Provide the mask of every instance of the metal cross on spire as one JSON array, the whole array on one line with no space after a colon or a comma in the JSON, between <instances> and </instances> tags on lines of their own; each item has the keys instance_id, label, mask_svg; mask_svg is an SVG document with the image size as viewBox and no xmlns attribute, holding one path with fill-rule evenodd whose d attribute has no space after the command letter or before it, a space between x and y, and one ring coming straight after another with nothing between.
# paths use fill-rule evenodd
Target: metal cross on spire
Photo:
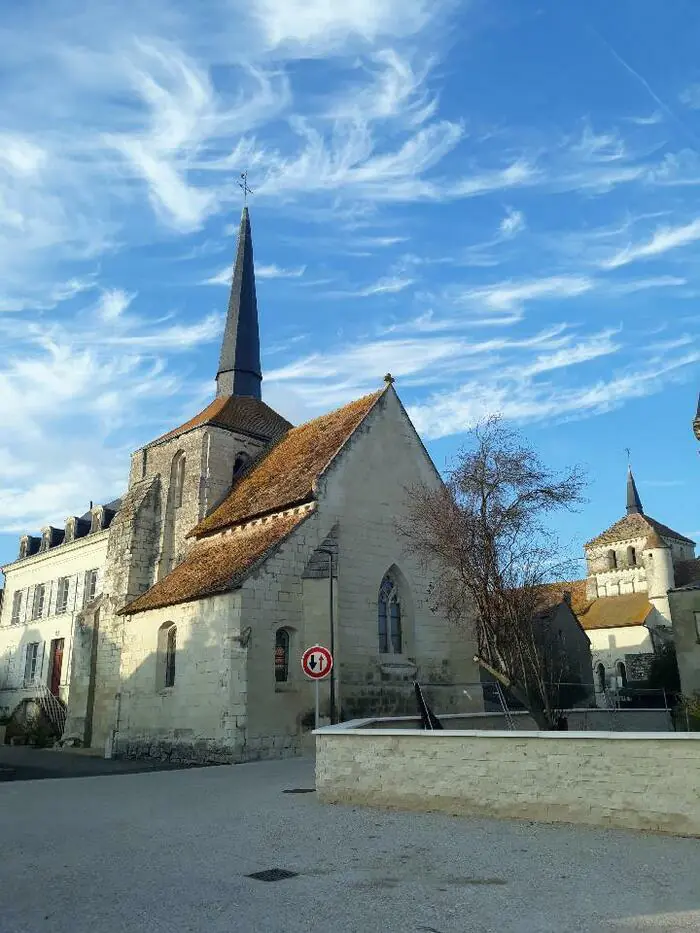
<instances>
[{"instance_id":1,"label":"metal cross on spire","mask_svg":"<svg viewBox=\"0 0 700 933\"><path fill-rule=\"evenodd\" d=\"M628 463L628 467L631 467L631 451L629 447L625 447L624 450L626 451Z\"/></svg>"},{"instance_id":2,"label":"metal cross on spire","mask_svg":"<svg viewBox=\"0 0 700 933\"><path fill-rule=\"evenodd\" d=\"M242 189L244 193L244 206L247 205L247 198L249 193L254 193L252 189L248 185L247 180L248 174L247 170L242 172L240 176L243 181L238 183Z\"/></svg>"}]
</instances>

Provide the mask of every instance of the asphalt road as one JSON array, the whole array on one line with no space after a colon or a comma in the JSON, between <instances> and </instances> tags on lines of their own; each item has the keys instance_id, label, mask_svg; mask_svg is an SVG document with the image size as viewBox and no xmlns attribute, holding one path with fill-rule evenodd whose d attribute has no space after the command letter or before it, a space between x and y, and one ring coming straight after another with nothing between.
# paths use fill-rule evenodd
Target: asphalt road
<instances>
[{"instance_id":1,"label":"asphalt road","mask_svg":"<svg viewBox=\"0 0 700 933\"><path fill-rule=\"evenodd\" d=\"M184 930L211 933L370 933L601 933L605 931L700 931L700 841L642 834L319 805L314 793L284 794L284 790L313 788L313 763L297 759L226 767L3 783L0 787L0 933L177 933ZM274 883L251 879L246 875L273 867L297 874Z\"/></svg>"}]
</instances>

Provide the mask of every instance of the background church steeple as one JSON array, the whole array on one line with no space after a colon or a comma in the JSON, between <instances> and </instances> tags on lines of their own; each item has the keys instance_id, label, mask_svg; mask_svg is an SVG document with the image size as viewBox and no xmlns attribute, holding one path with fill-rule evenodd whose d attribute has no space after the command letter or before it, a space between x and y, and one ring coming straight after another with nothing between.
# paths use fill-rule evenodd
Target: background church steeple
<instances>
[{"instance_id":1,"label":"background church steeple","mask_svg":"<svg viewBox=\"0 0 700 933\"><path fill-rule=\"evenodd\" d=\"M626 510L627 514L643 514L643 509L640 497L638 493L635 481L632 473L631 466L628 466L627 483Z\"/></svg>"},{"instance_id":2,"label":"background church steeple","mask_svg":"<svg viewBox=\"0 0 700 933\"><path fill-rule=\"evenodd\" d=\"M252 240L248 207L243 207L232 283L216 381L217 397L235 395L261 399L261 385L262 377L260 357L259 331Z\"/></svg>"},{"instance_id":3,"label":"background church steeple","mask_svg":"<svg viewBox=\"0 0 700 933\"><path fill-rule=\"evenodd\" d=\"M700 442L700 394L698 400L698 404L696 413L695 418L693 422L693 427L695 436Z\"/></svg>"}]
</instances>

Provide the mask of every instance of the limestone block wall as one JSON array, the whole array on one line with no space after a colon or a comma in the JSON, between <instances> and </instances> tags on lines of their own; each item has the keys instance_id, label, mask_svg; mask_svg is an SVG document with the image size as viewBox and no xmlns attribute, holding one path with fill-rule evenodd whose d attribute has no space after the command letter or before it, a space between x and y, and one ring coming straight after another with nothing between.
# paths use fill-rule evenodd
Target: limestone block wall
<instances>
[{"instance_id":1,"label":"limestone block wall","mask_svg":"<svg viewBox=\"0 0 700 933\"><path fill-rule=\"evenodd\" d=\"M48 685L50 675L49 662L51 640L64 639L63 658L60 681L60 696L64 701L68 700L71 662L76 617L84 607L86 571L97 570L97 594L101 588L106 555L109 530L104 530L21 560L5 567L6 584L5 595L0 613L0 708L14 707L26 696L32 695L33 690L24 686L26 644L39 643L36 676L43 683ZM32 619L35 588L41 583L46 588L41 618ZM65 611L57 613L58 581L62 578L68 578L68 598ZM15 595L19 590L21 594L20 622L16 624L11 621Z\"/></svg>"},{"instance_id":2,"label":"limestone block wall","mask_svg":"<svg viewBox=\"0 0 700 933\"><path fill-rule=\"evenodd\" d=\"M115 754L130 757L151 757L193 761L227 761L240 760L245 738L246 712L246 651L236 639L240 634L240 594L236 592L180 605L138 614L126 620L124 643L121 653L121 681L115 727L117 733ZM176 621L176 652L174 685L166 688L160 679L163 658L159 656L159 630Z\"/></svg>"},{"instance_id":3,"label":"limestone block wall","mask_svg":"<svg viewBox=\"0 0 700 933\"><path fill-rule=\"evenodd\" d=\"M700 735L691 733L654 734L479 732L474 731L434 732L358 729L330 727L316 732L316 784L318 800L327 803L347 803L444 812L468 816L508 818L595 825L700 836Z\"/></svg>"},{"instance_id":4,"label":"limestone block wall","mask_svg":"<svg viewBox=\"0 0 700 933\"><path fill-rule=\"evenodd\" d=\"M346 446L345 454L330 469L319 487L319 514L328 527L338 522L339 561L338 600L339 629L336 650L339 673L339 698L346 717L416 711L411 680L445 684L479 682L479 675L473 663L474 643L470 633L458 631L429 609L427 595L429 579L416 560L408 556L395 524L405 513L409 488L418 483L438 484L438 475L393 390L385 394ZM385 573L390 569L399 580L402 603L403 649L400 655L379 653L377 608L379 588ZM445 713L459 692L446 689L442 691Z\"/></svg>"},{"instance_id":5,"label":"limestone block wall","mask_svg":"<svg viewBox=\"0 0 700 933\"><path fill-rule=\"evenodd\" d=\"M649 629L645 626L629 626L609 629L591 630L587 632L591 642L592 661L594 670L598 663L603 663L608 678L613 676L617 662L625 662L625 654L653 653L653 646Z\"/></svg>"},{"instance_id":6,"label":"limestone block wall","mask_svg":"<svg viewBox=\"0 0 700 933\"><path fill-rule=\"evenodd\" d=\"M669 596L682 693L689 697L696 693L700 694L700 635L697 630L700 623L700 589L689 588L670 591Z\"/></svg>"}]
</instances>

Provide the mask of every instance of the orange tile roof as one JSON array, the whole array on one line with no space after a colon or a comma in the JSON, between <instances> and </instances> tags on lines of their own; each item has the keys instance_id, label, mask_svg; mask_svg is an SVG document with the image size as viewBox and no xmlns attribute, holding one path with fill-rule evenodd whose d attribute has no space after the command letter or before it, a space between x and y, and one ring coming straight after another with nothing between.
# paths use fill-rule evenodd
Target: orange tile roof
<instances>
[{"instance_id":1,"label":"orange tile roof","mask_svg":"<svg viewBox=\"0 0 700 933\"><path fill-rule=\"evenodd\" d=\"M656 532L662 536L688 543L695 544L691 539L671 529L662 523L646 515L638 513L632 513L625 516L595 538L586 543L586 547L609 543L615 543L622 540L646 537L652 532Z\"/></svg>"},{"instance_id":2,"label":"orange tile roof","mask_svg":"<svg viewBox=\"0 0 700 933\"><path fill-rule=\"evenodd\" d=\"M241 477L228 496L216 509L189 532L188 537L200 537L261 515L269 514L313 499L316 481L363 420L386 389L382 389L334 411L288 431L250 471Z\"/></svg>"},{"instance_id":3,"label":"orange tile roof","mask_svg":"<svg viewBox=\"0 0 700 933\"><path fill-rule=\"evenodd\" d=\"M221 396L214 399L205 409L188 421L158 438L149 445L162 442L197 427L209 424L231 430L275 440L292 427L289 422L262 401L251 397L239 396Z\"/></svg>"},{"instance_id":4,"label":"orange tile roof","mask_svg":"<svg viewBox=\"0 0 700 933\"><path fill-rule=\"evenodd\" d=\"M643 625L652 608L646 593L632 593L618 596L602 597L594 600L588 608L576 613L580 622L585 631L602 629Z\"/></svg>"},{"instance_id":5,"label":"orange tile roof","mask_svg":"<svg viewBox=\"0 0 700 933\"><path fill-rule=\"evenodd\" d=\"M235 530L229 534L211 537L196 542L188 556L165 577L121 610L120 614L132 614L182 603L229 591L238 587L249 573L272 553L297 526L312 512L308 508L271 517Z\"/></svg>"}]
</instances>

